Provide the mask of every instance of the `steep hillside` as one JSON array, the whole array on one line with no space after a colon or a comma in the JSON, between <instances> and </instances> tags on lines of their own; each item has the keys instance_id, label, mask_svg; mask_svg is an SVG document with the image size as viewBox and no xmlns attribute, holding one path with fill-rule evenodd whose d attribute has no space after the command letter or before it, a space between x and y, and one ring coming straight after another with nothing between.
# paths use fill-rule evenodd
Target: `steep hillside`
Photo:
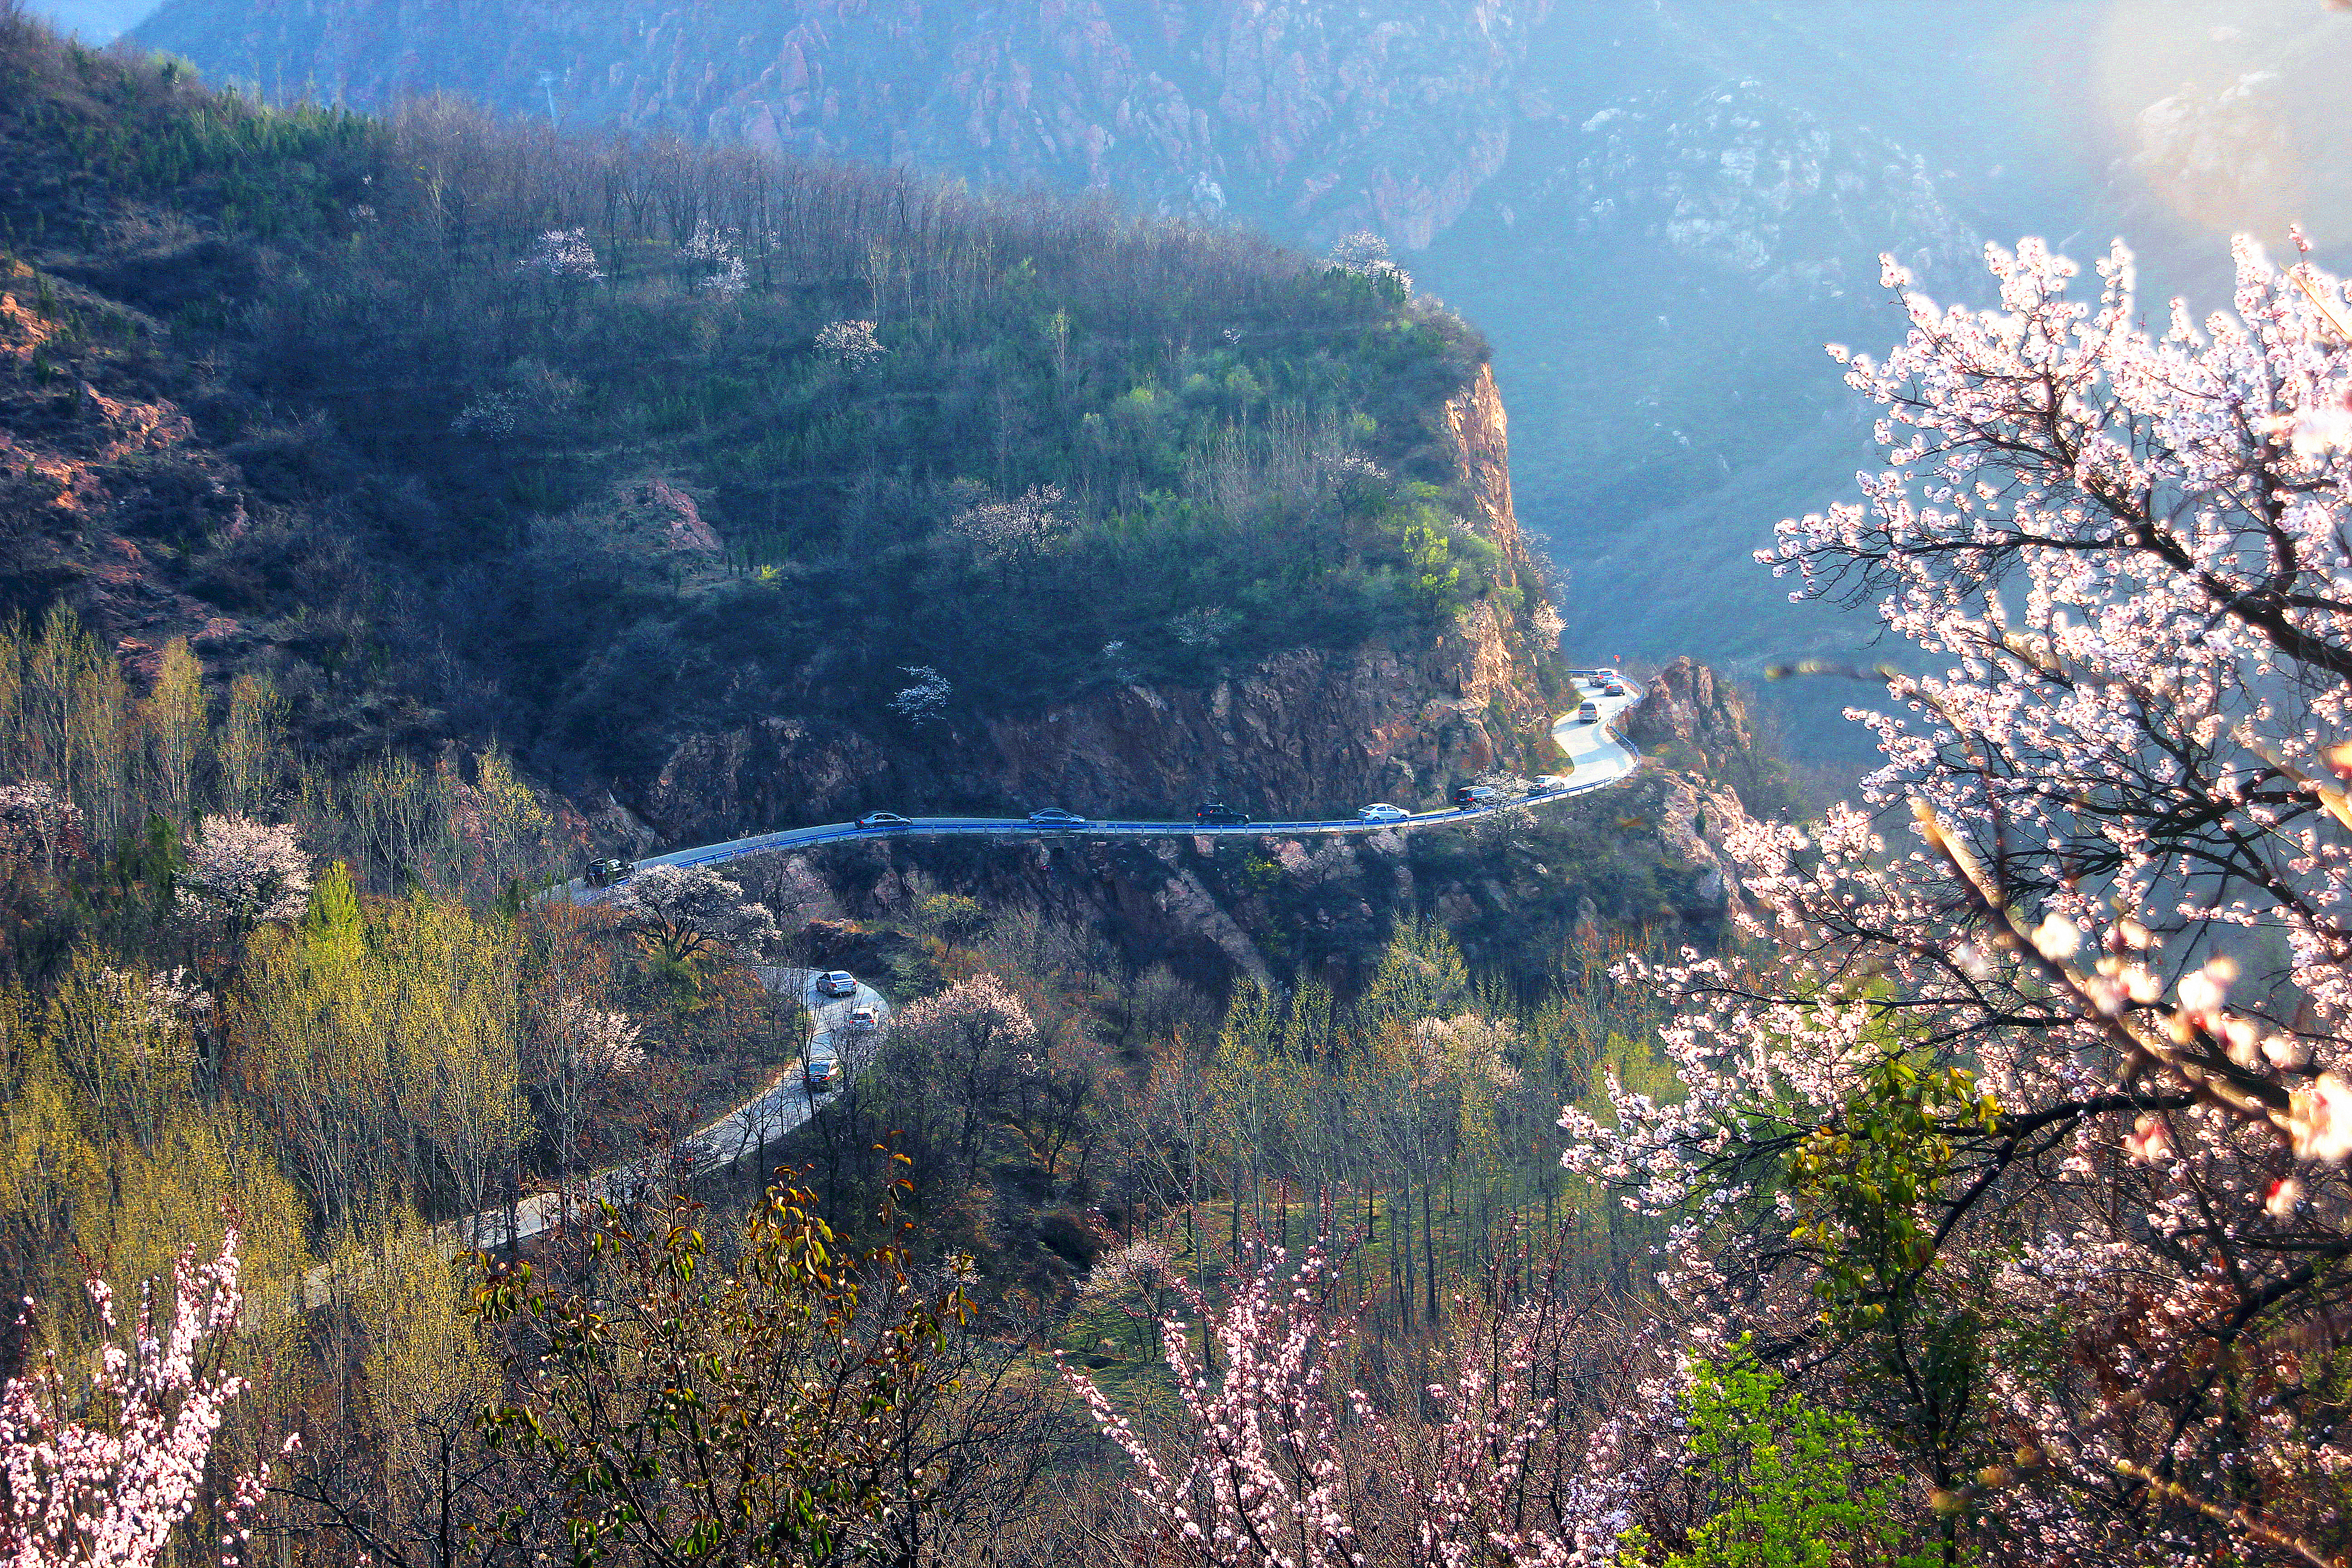
<instances>
[{"instance_id":1,"label":"steep hillside","mask_svg":"<svg viewBox=\"0 0 2352 1568\"><path fill-rule=\"evenodd\" d=\"M10 531L20 609L68 599L133 657L170 635L195 635L200 653L274 668L312 737L356 750L495 734L577 798L638 807L665 836L714 833L869 805L1003 804L1050 793L1078 807L1168 802L1211 784L1322 810L1381 791L1425 798L1465 772L1535 762L1559 673L1511 505L1502 412L1477 335L1378 266L1320 266L1243 237L1036 200L996 201L892 174L733 154L574 143L436 105L388 123L331 111L267 112L194 87L173 68L66 47L14 23L0 99L0 244L7 247Z\"/></svg>"},{"instance_id":2,"label":"steep hillside","mask_svg":"<svg viewBox=\"0 0 2352 1568\"><path fill-rule=\"evenodd\" d=\"M1613 940L1716 945L1739 895L1741 870L1723 847L1749 816L1789 819L1798 811L1783 765L1757 727L1745 692L1686 658L1659 669L1621 726L1646 760L1638 776L1590 798L1538 810L1505 811L1460 831L1322 838L1190 838L1009 843L874 839L744 858L729 871L780 917L805 963L885 973L904 956L877 933L924 926L926 900L940 889L976 897L1001 919L1033 918L1061 930L1092 932L1138 973L1160 964L1217 994L1247 981L1274 991L1310 978L1346 994L1361 987L1397 922L1434 917L1475 962L1521 986L1539 991L1565 951L1600 951Z\"/></svg>"},{"instance_id":3,"label":"steep hillside","mask_svg":"<svg viewBox=\"0 0 2352 1568\"><path fill-rule=\"evenodd\" d=\"M258 0L170 0L140 35L221 79L367 105L445 89L513 115L932 168L1007 185L1111 190L1154 211L1226 214L1318 247L1360 226L1409 251L1422 281L1499 332L1496 371L1523 421L1518 484L1532 535L1577 568L1559 586L1570 647L1664 658L1686 650L1747 674L1797 652L1853 647L1871 632L1817 606L1789 606L1748 560L1778 518L1820 509L1868 458L1867 433L1822 343L1873 342L1885 329L1877 257L1894 251L1939 294L1983 298L1978 247L2035 232L2088 256L2126 232L2160 289L2227 286L2182 259L2220 256L2210 231L2241 226L2277 244L2295 218L2328 244L2352 221L2336 107L2352 20L2305 0L1977 4L1604 0L1591 5L1199 0L946 6L917 0L685 5L648 14L594 0L512 11L457 1L330 0L296 9ZM1776 709L1801 702L1810 748L1838 743L1837 700L1803 687L1769 694Z\"/></svg>"}]
</instances>

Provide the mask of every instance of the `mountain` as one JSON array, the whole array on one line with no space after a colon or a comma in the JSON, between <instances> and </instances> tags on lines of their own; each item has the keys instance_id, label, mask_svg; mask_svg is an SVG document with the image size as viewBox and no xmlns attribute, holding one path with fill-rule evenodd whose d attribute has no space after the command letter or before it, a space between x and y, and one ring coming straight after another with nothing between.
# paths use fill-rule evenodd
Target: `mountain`
<instances>
[{"instance_id":1,"label":"mountain","mask_svg":"<svg viewBox=\"0 0 2352 1568\"><path fill-rule=\"evenodd\" d=\"M558 138L442 103L382 121L339 110L272 111L196 87L180 67L34 40L18 47L0 110L0 374L11 606L33 617L65 603L139 671L185 637L214 675L268 674L311 743L348 757L500 741L615 836L686 842L868 809L1059 803L1088 811L1181 808L1211 788L1291 812L1349 809L1371 794L1433 801L1467 774L1546 765L1564 679L1513 510L1503 409L1475 331L1377 265L1326 266L1246 235L1044 199L984 196L885 170Z\"/></svg>"},{"instance_id":2,"label":"mountain","mask_svg":"<svg viewBox=\"0 0 2352 1568\"><path fill-rule=\"evenodd\" d=\"M138 36L263 91L381 105L425 90L452 90L511 115L925 168L993 184L1105 191L1146 212L1234 218L1318 247L1359 227L1381 233L1429 287L1493 330L1497 377L1518 415L1517 488L1528 533L1559 560L1571 648L1659 658L1687 649L1743 671L1788 654L1855 648L1870 630L1784 596L1748 558L1778 520L1840 500L1870 456L1868 428L1820 345L1879 343L1899 329L1877 286L1879 253L1893 251L1945 297L1982 299L1979 245L2040 232L2086 260L2118 232L2133 238L2155 298L2179 288L2219 305L2229 282L2218 235L2244 226L2279 244L2293 216L2326 243L2352 216L2332 127L2352 21L2300 0L1999 0L1960 8L1913 0L1664 0L1554 6L1537 0L1139 0L945 6L917 0L687 5L651 13L603 1L539 5L171 0ZM1811 744L1837 746L1836 693L1795 694Z\"/></svg>"}]
</instances>

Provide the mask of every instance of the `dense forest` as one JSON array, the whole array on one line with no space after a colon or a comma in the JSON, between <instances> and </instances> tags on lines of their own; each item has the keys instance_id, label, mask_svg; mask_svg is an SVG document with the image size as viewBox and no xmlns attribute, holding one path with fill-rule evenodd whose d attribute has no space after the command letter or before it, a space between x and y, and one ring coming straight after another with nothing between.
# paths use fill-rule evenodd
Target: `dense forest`
<instances>
[{"instance_id":1,"label":"dense forest","mask_svg":"<svg viewBox=\"0 0 2352 1568\"><path fill-rule=\"evenodd\" d=\"M595 830L566 787L648 754L622 709L866 703L917 728L945 689L1009 709L1127 658L1196 685L1223 651L1407 639L1478 616L1536 637L1543 575L1465 527L1429 419L1481 350L1375 254L1310 262L1235 235L745 156L567 142L429 102L389 122L213 95L172 61L79 49L0 10L0 451L13 619L0 634L0 1265L19 1300L0 1397L0 1542L22 1563L834 1563L1910 1565L2346 1562L2347 1373L2352 653L2352 294L2316 265L2241 247L2235 311L2148 332L2119 246L2093 288L2038 241L1989 253L1998 310L1943 306L1888 263L1907 332L1885 355L1839 352L1886 446L1860 500L1782 523L1772 558L1807 596L1867 604L1943 671L1795 669L1885 691L1862 797L1797 819L1771 766L1674 741L1644 773L1713 769L1725 920L1665 932L1559 911L1474 931L1402 895L1354 953L1303 933L1258 974L1138 962L1113 921L970 891L906 861L872 920L818 919L717 868L646 870L593 905L561 894ZM691 1136L726 1108L813 1071L801 974L849 953L891 1008L877 1042L784 1143L701 1159ZM1608 797L1572 831L1499 812L1444 850L1473 879L1650 878L1595 841ZM1235 862L1273 921L1313 910L1317 856L1267 840ZM515 1214L554 1194L551 1227L509 1246ZM1039 846L1030 877L1082 874Z\"/></svg>"}]
</instances>

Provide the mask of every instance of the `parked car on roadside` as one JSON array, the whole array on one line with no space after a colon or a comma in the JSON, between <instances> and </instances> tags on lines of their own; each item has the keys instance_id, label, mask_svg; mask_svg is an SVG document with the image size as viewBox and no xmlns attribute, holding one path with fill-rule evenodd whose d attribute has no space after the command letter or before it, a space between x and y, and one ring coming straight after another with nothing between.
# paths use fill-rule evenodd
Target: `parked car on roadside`
<instances>
[{"instance_id":1,"label":"parked car on roadside","mask_svg":"<svg viewBox=\"0 0 2352 1568\"><path fill-rule=\"evenodd\" d=\"M1393 822L1406 820L1412 815L1401 807L1386 803L1376 803L1360 808L1357 814L1359 820L1373 822Z\"/></svg>"},{"instance_id":2,"label":"parked car on roadside","mask_svg":"<svg viewBox=\"0 0 2352 1568\"><path fill-rule=\"evenodd\" d=\"M820 973L814 984L818 994L837 997L855 995L859 985L853 974L846 972L835 971Z\"/></svg>"},{"instance_id":3,"label":"parked car on roadside","mask_svg":"<svg viewBox=\"0 0 2352 1568\"><path fill-rule=\"evenodd\" d=\"M1028 814L1028 821L1034 826L1064 828L1086 826L1087 818L1058 807L1048 807L1033 811Z\"/></svg>"},{"instance_id":4,"label":"parked car on roadside","mask_svg":"<svg viewBox=\"0 0 2352 1568\"><path fill-rule=\"evenodd\" d=\"M635 862L624 858L608 858L593 860L587 867L584 880L592 887L607 887L632 875L636 868Z\"/></svg>"},{"instance_id":5,"label":"parked car on roadside","mask_svg":"<svg viewBox=\"0 0 2352 1568\"><path fill-rule=\"evenodd\" d=\"M897 814L877 811L866 814L857 819L856 825L858 828L888 830L912 826L910 820Z\"/></svg>"},{"instance_id":6,"label":"parked car on roadside","mask_svg":"<svg viewBox=\"0 0 2352 1568\"><path fill-rule=\"evenodd\" d=\"M803 1076L810 1089L819 1089L831 1086L840 1076L841 1063L837 1051L829 1045L820 1043L810 1046L803 1060Z\"/></svg>"}]
</instances>

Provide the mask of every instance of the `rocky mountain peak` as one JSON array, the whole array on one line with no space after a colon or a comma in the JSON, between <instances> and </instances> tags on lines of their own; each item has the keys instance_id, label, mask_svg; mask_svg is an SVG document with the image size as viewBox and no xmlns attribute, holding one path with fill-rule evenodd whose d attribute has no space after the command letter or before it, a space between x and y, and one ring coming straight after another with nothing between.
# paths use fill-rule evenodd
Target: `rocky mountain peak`
<instances>
[{"instance_id":1,"label":"rocky mountain peak","mask_svg":"<svg viewBox=\"0 0 2352 1568\"><path fill-rule=\"evenodd\" d=\"M1729 768L1756 752L1759 744L1746 698L1707 667L1686 656L1675 658L1652 678L1641 702L1628 713L1622 729L1627 737L1645 751L1690 749L1710 772Z\"/></svg>"}]
</instances>

